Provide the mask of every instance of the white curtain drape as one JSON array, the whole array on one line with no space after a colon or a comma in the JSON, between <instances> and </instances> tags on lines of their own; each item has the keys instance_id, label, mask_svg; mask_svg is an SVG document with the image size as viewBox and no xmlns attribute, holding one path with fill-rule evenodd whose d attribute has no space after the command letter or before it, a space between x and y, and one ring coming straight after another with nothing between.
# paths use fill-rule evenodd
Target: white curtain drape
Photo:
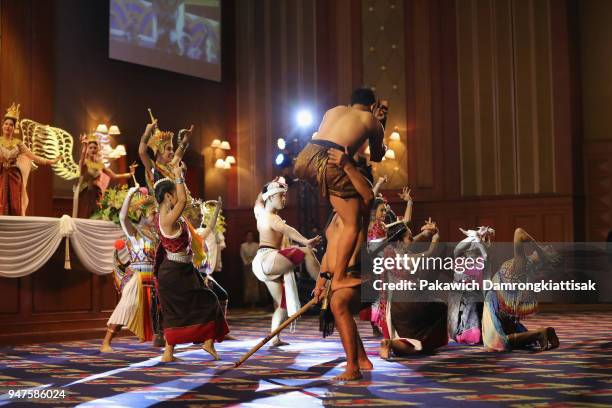
<instances>
[{"instance_id":1,"label":"white curtain drape","mask_svg":"<svg viewBox=\"0 0 612 408\"><path fill-rule=\"evenodd\" d=\"M20 277L28 275L41 268L55 252L65 237L69 237L72 248L85 267L92 273L101 274L111 273L113 269L113 261L114 241L123 238L123 233L119 226L109 221L105 221L73 218L65 215L60 218L0 216L0 277Z\"/></svg>"}]
</instances>

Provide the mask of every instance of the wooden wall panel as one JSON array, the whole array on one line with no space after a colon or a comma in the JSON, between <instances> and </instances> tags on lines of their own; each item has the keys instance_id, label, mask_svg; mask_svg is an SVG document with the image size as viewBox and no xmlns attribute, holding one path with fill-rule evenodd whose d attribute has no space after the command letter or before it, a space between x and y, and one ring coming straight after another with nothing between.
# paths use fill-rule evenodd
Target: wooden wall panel
<instances>
[{"instance_id":1,"label":"wooden wall panel","mask_svg":"<svg viewBox=\"0 0 612 408\"><path fill-rule=\"evenodd\" d=\"M534 197L493 196L484 198L463 198L455 200L430 201L426 200L415 200L412 221L409 227L416 232L428 217L437 222L441 233L441 240L445 242L456 242L466 237L458 229L473 229L482 225L493 227L496 231L496 242L512 242L515 228L520 227L524 228L538 240L552 242L568 242L572 240L573 234L573 202L571 197L547 196ZM392 206L395 212L404 212L404 204L392 198Z\"/></svg>"},{"instance_id":2,"label":"wooden wall panel","mask_svg":"<svg viewBox=\"0 0 612 408\"><path fill-rule=\"evenodd\" d=\"M54 30L54 21L48 16L53 14L53 2L37 2L33 0L7 0L0 3L1 30L0 65L0 108L3 112L12 102L21 103L21 117L31 118L43 123L52 122L52 99L53 51L52 42L53 36L48 34ZM27 211L27 215L36 215L47 216L51 214L52 173L49 167L42 167L30 173L28 191L30 201Z\"/></svg>"},{"instance_id":3,"label":"wooden wall panel","mask_svg":"<svg viewBox=\"0 0 612 408\"><path fill-rule=\"evenodd\" d=\"M596 142L590 142L585 145L585 178L586 208L586 239L589 241L605 241L608 233L612 230L612 141L598 141Z\"/></svg>"},{"instance_id":4,"label":"wooden wall panel","mask_svg":"<svg viewBox=\"0 0 612 408\"><path fill-rule=\"evenodd\" d=\"M19 313L20 301L19 295L20 287L20 279L0 278L0 292L3 296L0 296L0 315L11 314L15 314Z\"/></svg>"},{"instance_id":5,"label":"wooden wall panel","mask_svg":"<svg viewBox=\"0 0 612 408\"><path fill-rule=\"evenodd\" d=\"M94 286L95 275L83 268L73 252L71 261L72 269L68 271L45 267L31 275L32 285L32 312L36 314L65 312L88 312L94 310ZM49 262L53 265L62 265L64 244L63 242Z\"/></svg>"},{"instance_id":6,"label":"wooden wall panel","mask_svg":"<svg viewBox=\"0 0 612 408\"><path fill-rule=\"evenodd\" d=\"M552 242L559 237L562 237L566 235L565 230L567 228L566 224L567 220L564 219L563 214L545 214L543 221L543 236L545 241Z\"/></svg>"}]
</instances>

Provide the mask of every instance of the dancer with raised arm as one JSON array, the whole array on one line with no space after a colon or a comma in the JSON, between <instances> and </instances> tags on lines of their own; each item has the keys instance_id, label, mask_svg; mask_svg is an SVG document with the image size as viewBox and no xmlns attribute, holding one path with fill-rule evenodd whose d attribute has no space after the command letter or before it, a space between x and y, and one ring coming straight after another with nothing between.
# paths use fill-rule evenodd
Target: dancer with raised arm
<instances>
[{"instance_id":1,"label":"dancer with raised arm","mask_svg":"<svg viewBox=\"0 0 612 408\"><path fill-rule=\"evenodd\" d=\"M537 302L533 291L523 290L491 290L486 295L483 313L482 334L484 346L487 351L509 351L516 348L521 348L535 343L539 344L539 350L549 350L559 346L559 340L554 329L550 327L545 327L534 330L529 330L521 323L520 319L535 312L537 308ZM559 263L560 258L551 247L543 248L523 228L516 228L514 236L514 257L504 262L497 273L492 278L492 283L515 283L528 282L536 272L552 268ZM527 256L526 250L527 245L533 246L534 251Z\"/></svg>"},{"instance_id":2,"label":"dancer with raised arm","mask_svg":"<svg viewBox=\"0 0 612 408\"><path fill-rule=\"evenodd\" d=\"M174 361L174 345L182 343L204 343L203 349L212 355L215 360L219 358L214 346L214 341L221 341L229 331L223 312L216 295L206 287L193 263L193 252L191 248L191 234L186 222L181 216L186 205L187 199L182 167L176 166L173 170L174 179L162 178L155 183L155 196L159 206L157 226L160 243L157 248L154 271L157 277L166 346L161 362Z\"/></svg>"},{"instance_id":3,"label":"dancer with raised arm","mask_svg":"<svg viewBox=\"0 0 612 408\"><path fill-rule=\"evenodd\" d=\"M6 215L25 216L28 203L28 197L26 188L32 160L35 164L43 165L51 165L60 161L60 156L53 160L49 160L38 156L31 152L20 139L14 135L18 133L19 125L20 106L13 103L7 110L2 123L2 134L0 138L0 215Z\"/></svg>"},{"instance_id":4,"label":"dancer with raised arm","mask_svg":"<svg viewBox=\"0 0 612 408\"><path fill-rule=\"evenodd\" d=\"M304 262L309 275L316 280L320 270L320 265L311 248L316 246L320 240L320 235L310 239L303 236L295 229L287 224L277 213L286 206L286 195L288 188L282 179L278 178L264 186L262 192L258 196L254 206L254 212L260 237L259 249L252 263L253 272L259 280L265 283L274 301L275 310L272 319L271 330L275 330L288 316L294 314L300 307L298 292L294 272L294 268ZM301 245L281 248L284 236ZM275 347L289 344L281 341L279 333L273 340L271 346Z\"/></svg>"},{"instance_id":5,"label":"dancer with raised arm","mask_svg":"<svg viewBox=\"0 0 612 408\"><path fill-rule=\"evenodd\" d=\"M136 335L140 341L148 341L152 339L154 334L157 345L163 337L155 317L157 315L156 306L152 300L155 295L153 280L153 263L158 239L155 227L155 216L157 212L154 197L141 190L138 184L129 189L123 203L119 216L120 225L127 239L126 244L130 259L130 263L122 274L116 274L115 278L117 287L121 295L120 299L107 323L108 328L100 352L112 352L111 342L114 336L120 331L122 327L126 327ZM132 222L133 218L137 219L137 223Z\"/></svg>"},{"instance_id":6,"label":"dancer with raised arm","mask_svg":"<svg viewBox=\"0 0 612 408\"><path fill-rule=\"evenodd\" d=\"M174 152L173 141L174 133L169 131L161 131L158 127L158 123L149 110L151 118L151 123L147 124L146 128L141 138L138 151L141 160L145 168L145 176L148 188L153 190L153 184L158 180L165 177L172 178L172 169L180 164L189 144L189 137L193 130L193 125L188 129L181 129L178 135L179 145ZM148 148L152 151L154 156L151 158L148 152Z\"/></svg>"},{"instance_id":7,"label":"dancer with raised arm","mask_svg":"<svg viewBox=\"0 0 612 408\"><path fill-rule=\"evenodd\" d=\"M482 291L454 291L449 293L448 306L448 329L449 337L457 343L466 344L479 344L482 340L481 332L484 294ZM474 267L454 273L454 280L458 282L465 281L477 282L481 288L484 279L490 276L485 276L485 272L490 264L488 257L488 251L491 244L491 240L495 235L495 229L486 226L482 226L475 230L459 230L467 236L454 248L454 258L460 257L474 260Z\"/></svg>"},{"instance_id":8,"label":"dancer with raised arm","mask_svg":"<svg viewBox=\"0 0 612 408\"><path fill-rule=\"evenodd\" d=\"M447 315L447 305L442 301L412 301L404 298L390 290L385 290L385 297L384 317L382 328L384 335L379 351L381 358L388 359L393 355L402 357L419 352L430 352L447 344L448 338L446 327ZM384 243L384 257L395 258L399 256L412 258L429 257L435 255L439 240L439 233L435 222L430 219L421 228L421 233L413 237L412 232L405 223L398 224L391 232L388 239L389 244ZM387 270L384 279L391 284L407 280L417 281L422 278L425 271L408 271L403 269L399 270L394 267ZM431 244L425 252L415 252L410 248L414 242L422 241L431 237Z\"/></svg>"},{"instance_id":9,"label":"dancer with raised arm","mask_svg":"<svg viewBox=\"0 0 612 408\"><path fill-rule=\"evenodd\" d=\"M130 165L130 172L117 174L111 169L106 167L99 155L100 151L100 141L97 135L91 134L81 136L82 150L79 163L80 171L80 176L75 187L73 202L73 216L80 218L89 218L95 213L98 208L98 204L110 180L128 180L134 173L135 167Z\"/></svg>"}]
</instances>

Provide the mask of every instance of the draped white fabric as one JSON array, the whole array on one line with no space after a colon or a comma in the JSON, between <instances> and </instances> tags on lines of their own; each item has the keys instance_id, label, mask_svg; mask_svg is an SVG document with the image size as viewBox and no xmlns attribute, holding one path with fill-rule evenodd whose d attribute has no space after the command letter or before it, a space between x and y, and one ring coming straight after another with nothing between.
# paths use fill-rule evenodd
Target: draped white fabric
<instances>
[{"instance_id":1,"label":"draped white fabric","mask_svg":"<svg viewBox=\"0 0 612 408\"><path fill-rule=\"evenodd\" d=\"M69 237L72 248L82 263L90 272L98 274L107 274L112 272L114 243L118 239L123 238L123 233L120 227L109 221L105 221L73 218L65 215L60 218L0 216L0 277L19 277L29 275L42 267L56 251L65 237Z\"/></svg>"}]
</instances>

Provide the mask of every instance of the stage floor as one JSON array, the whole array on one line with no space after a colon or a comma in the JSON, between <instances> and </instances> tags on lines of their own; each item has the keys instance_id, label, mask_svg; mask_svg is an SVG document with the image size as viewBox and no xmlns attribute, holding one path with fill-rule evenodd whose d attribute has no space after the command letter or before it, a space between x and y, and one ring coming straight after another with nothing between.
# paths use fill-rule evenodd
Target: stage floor
<instances>
[{"instance_id":1,"label":"stage floor","mask_svg":"<svg viewBox=\"0 0 612 408\"><path fill-rule=\"evenodd\" d=\"M401 406L418 405L430 407L458 406L491 407L496 406L525 407L600 407L612 405L612 313L576 313L563 315L541 314L525 321L526 327L555 326L562 345L558 350L539 353L520 351L509 353L485 353L481 346L459 346L451 344L435 354L385 362L378 357L379 340L372 337L369 324L361 322L359 326L375 368L360 381L342 384L330 383L330 378L340 373L343 362L341 345L337 333L324 341L318 334L315 317L300 319L295 333L287 333L283 338L292 344L279 349L263 348L239 369L232 369L232 363L264 336L269 328L270 314L254 311L231 314L230 324L233 334L241 340L224 342L216 346L223 360L214 362L197 346L179 348L176 355L184 361L170 364L159 363L160 351L131 337L117 339L114 343L115 353L101 355L98 350L101 340L67 342L63 344L44 344L0 348L0 405L12 404L19 400L8 398L8 390L51 389L65 392L65 398L22 401L19 405L30 406L35 402L49 406L143 407L152 405L221 407L226 406L262 407L281 406L300 408L315 406Z\"/></svg>"}]
</instances>

